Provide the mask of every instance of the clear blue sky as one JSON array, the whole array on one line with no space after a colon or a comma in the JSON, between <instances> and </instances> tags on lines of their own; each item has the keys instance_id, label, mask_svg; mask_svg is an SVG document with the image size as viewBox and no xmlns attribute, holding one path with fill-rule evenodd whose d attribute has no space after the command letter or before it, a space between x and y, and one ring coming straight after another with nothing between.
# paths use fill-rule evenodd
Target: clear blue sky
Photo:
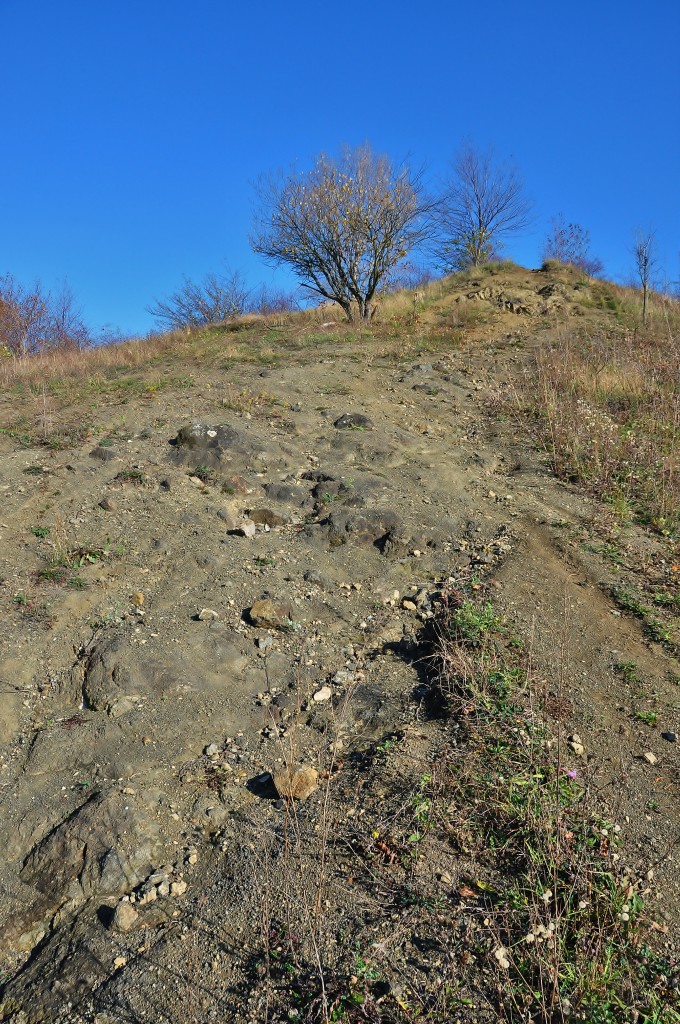
<instances>
[{"instance_id":1,"label":"clear blue sky","mask_svg":"<svg viewBox=\"0 0 680 1024\"><path fill-rule=\"evenodd\" d=\"M369 141L376 150L426 163L434 180L465 136L517 162L538 207L534 233L511 244L507 255L535 266L551 217L560 212L590 229L593 252L615 279L630 274L630 237L636 225L654 227L668 278L680 277L680 7L678 0L595 0L556 4L547 0L407 3L361 0L237 3L221 0L0 0L0 272L9 271L28 284L37 276L49 287L67 277L92 325L115 324L126 332L144 332L152 325L144 306L173 290L185 274L195 278L228 264L243 271L253 284L273 276L248 249L253 181L260 172L295 161L304 168L318 152ZM280 271L274 282L289 284Z\"/></svg>"}]
</instances>

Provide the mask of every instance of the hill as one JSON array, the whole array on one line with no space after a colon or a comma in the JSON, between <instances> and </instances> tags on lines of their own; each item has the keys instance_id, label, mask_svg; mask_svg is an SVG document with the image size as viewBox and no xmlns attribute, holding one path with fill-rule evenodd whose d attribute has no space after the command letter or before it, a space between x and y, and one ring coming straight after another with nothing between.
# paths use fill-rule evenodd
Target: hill
<instances>
[{"instance_id":1,"label":"hill","mask_svg":"<svg viewBox=\"0 0 680 1024\"><path fill-rule=\"evenodd\" d=\"M678 1021L678 683L677 304L658 299L643 333L635 294L555 265L533 272L508 264L497 264L386 298L375 322L354 328L329 307L33 362L0 364L0 807L0 1021L33 1022L382 1021Z\"/></svg>"}]
</instances>

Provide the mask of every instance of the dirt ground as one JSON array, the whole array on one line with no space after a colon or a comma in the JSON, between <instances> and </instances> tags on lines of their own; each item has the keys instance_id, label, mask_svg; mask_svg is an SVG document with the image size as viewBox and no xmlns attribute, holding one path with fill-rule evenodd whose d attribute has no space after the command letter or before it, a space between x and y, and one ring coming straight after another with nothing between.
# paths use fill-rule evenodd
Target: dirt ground
<instances>
[{"instance_id":1,"label":"dirt ground","mask_svg":"<svg viewBox=\"0 0 680 1024\"><path fill-rule=\"evenodd\" d=\"M279 1019L259 1001L254 951L261 944L263 893L304 882L304 855L295 880L287 862L269 856L269 839L288 815L299 815L298 842L331 822L331 830L395 795L375 764L362 776L361 758L398 735L415 767L435 759L443 733L421 711L428 666L412 652L441 590L466 584L486 595L526 641L556 729L582 737L579 764L622 829L631 868L648 879L647 911L669 956L678 956L680 779L677 743L664 738L680 726L680 667L671 649L649 640L640 621L612 599L612 587L633 587L669 557L663 541L631 525L619 532L619 557L610 557L611 511L551 474L542 455L500 400L551 327L524 308L497 310L458 344L415 355L380 341L300 351L268 367L255 363L194 365L190 382L89 405L89 435L59 451L17 435L17 394L0 398L0 666L0 1020L141 1023ZM346 914L348 943L362 921L362 943L374 908L353 893L351 850L333 845L326 900L329 916ZM318 788L292 811L270 778L293 764L316 768ZM457 880L465 867L451 856L431 869ZM153 380L179 373L170 357L153 368ZM384 997L400 998L396 967ZM268 942L277 912L269 906ZM402 915L391 928L412 927Z\"/></svg>"}]
</instances>

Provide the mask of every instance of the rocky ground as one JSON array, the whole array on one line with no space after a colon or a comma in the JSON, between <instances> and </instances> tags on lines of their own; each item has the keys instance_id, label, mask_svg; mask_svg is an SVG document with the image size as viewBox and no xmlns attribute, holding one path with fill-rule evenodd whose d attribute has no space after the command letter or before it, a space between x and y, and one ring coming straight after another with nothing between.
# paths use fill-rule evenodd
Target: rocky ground
<instances>
[{"instance_id":1,"label":"rocky ground","mask_svg":"<svg viewBox=\"0 0 680 1024\"><path fill-rule=\"evenodd\" d=\"M487 312L481 322L428 346L411 323L408 346L385 336L299 347L267 364L210 360L161 390L109 391L87 409L88 431L70 447L51 448L15 426L25 403L40 406L41 395L0 394L0 804L0 1020L140 1023L279 1019L261 994L263 944L276 950L283 885L308 909L334 920L334 943L362 941L361 954L403 930L423 971L430 955L410 917L389 918L370 942L366 929L385 893L355 890L352 846L331 842L362 816L391 815L400 790L375 753L398 741L415 780L442 754L443 727L426 712L429 667L418 640L453 588L488 597L525 640L554 726L573 736L572 757L621 826L631 869L646 880L647 913L662 951L677 956L679 667L671 645L651 642L640 621L612 600L612 589L664 570L669 552L663 541L630 525L611 558L608 510L553 475L503 398L552 322L538 306L558 294L549 316L567 315L564 287L527 274L509 293L481 282L469 302ZM428 867L444 888L458 889L465 864L450 850ZM407 1004L397 957L382 969L383 999ZM318 835L329 835L324 885L305 858L318 858ZM147 374L149 382L182 373L169 357ZM293 859L274 843L287 828Z\"/></svg>"}]
</instances>

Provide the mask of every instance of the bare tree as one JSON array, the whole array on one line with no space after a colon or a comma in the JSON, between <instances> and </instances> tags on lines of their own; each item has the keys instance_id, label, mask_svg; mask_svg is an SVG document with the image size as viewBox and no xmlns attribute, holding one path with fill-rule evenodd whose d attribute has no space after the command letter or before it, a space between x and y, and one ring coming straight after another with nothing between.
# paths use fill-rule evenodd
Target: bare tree
<instances>
[{"instance_id":1,"label":"bare tree","mask_svg":"<svg viewBox=\"0 0 680 1024\"><path fill-rule=\"evenodd\" d=\"M635 235L632 251L634 258L636 271L643 293L643 325L646 326L647 318L648 293L652 280L653 272L658 262L654 232L650 231L645 232L638 230Z\"/></svg>"},{"instance_id":2,"label":"bare tree","mask_svg":"<svg viewBox=\"0 0 680 1024\"><path fill-rule=\"evenodd\" d=\"M49 311L47 327L46 347L57 348L84 349L93 344L91 333L82 316L82 310L78 305L74 294L68 283L64 282L58 292L54 295L50 295L48 305Z\"/></svg>"},{"instance_id":3,"label":"bare tree","mask_svg":"<svg viewBox=\"0 0 680 1024\"><path fill-rule=\"evenodd\" d=\"M395 168L386 157L375 155L368 146L345 149L337 160L322 154L308 173L289 172L261 179L257 189L259 204L255 219L256 225L251 241L253 249L272 265L288 265L309 292L340 304L350 321L358 310L360 318L371 318L378 287L390 272L427 234L427 208L420 174L415 174L405 165Z\"/></svg>"},{"instance_id":4,"label":"bare tree","mask_svg":"<svg viewBox=\"0 0 680 1024\"><path fill-rule=\"evenodd\" d=\"M39 349L41 338L45 335L49 318L48 297L38 281L30 288L26 288L15 279L13 275L8 273L0 277L0 337L3 345L14 355L22 357Z\"/></svg>"},{"instance_id":5,"label":"bare tree","mask_svg":"<svg viewBox=\"0 0 680 1024\"><path fill-rule=\"evenodd\" d=\"M279 315L296 311L300 308L300 302L294 293L274 289L263 283L258 289L251 293L248 302L248 308L250 312L266 315Z\"/></svg>"},{"instance_id":6,"label":"bare tree","mask_svg":"<svg viewBox=\"0 0 680 1024\"><path fill-rule=\"evenodd\" d=\"M567 223L561 213L552 223L552 233L548 235L544 244L542 256L544 260L555 260L561 263L572 265L582 270L589 276L596 276L602 273L604 266L600 260L590 254L590 233L579 224L572 222Z\"/></svg>"},{"instance_id":7,"label":"bare tree","mask_svg":"<svg viewBox=\"0 0 680 1024\"><path fill-rule=\"evenodd\" d=\"M532 203L527 196L521 176L515 167L496 163L492 151L481 152L468 144L461 149L452 162L451 174L445 181L437 211L438 233L435 254L445 272L459 271L488 262L502 247L507 237L526 228L531 222Z\"/></svg>"},{"instance_id":8,"label":"bare tree","mask_svg":"<svg viewBox=\"0 0 680 1024\"><path fill-rule=\"evenodd\" d=\"M54 348L83 348L91 343L90 333L70 287L65 282L56 294L46 291L38 280L30 287L23 286L10 273L0 276L0 346L16 356L21 357Z\"/></svg>"},{"instance_id":9,"label":"bare tree","mask_svg":"<svg viewBox=\"0 0 680 1024\"><path fill-rule=\"evenodd\" d=\"M211 324L216 324L239 317L246 311L249 292L240 272L236 271L225 276L209 273L199 282L195 282L185 277L183 285L166 300L158 300L146 310L166 329L178 329L199 328Z\"/></svg>"}]
</instances>

